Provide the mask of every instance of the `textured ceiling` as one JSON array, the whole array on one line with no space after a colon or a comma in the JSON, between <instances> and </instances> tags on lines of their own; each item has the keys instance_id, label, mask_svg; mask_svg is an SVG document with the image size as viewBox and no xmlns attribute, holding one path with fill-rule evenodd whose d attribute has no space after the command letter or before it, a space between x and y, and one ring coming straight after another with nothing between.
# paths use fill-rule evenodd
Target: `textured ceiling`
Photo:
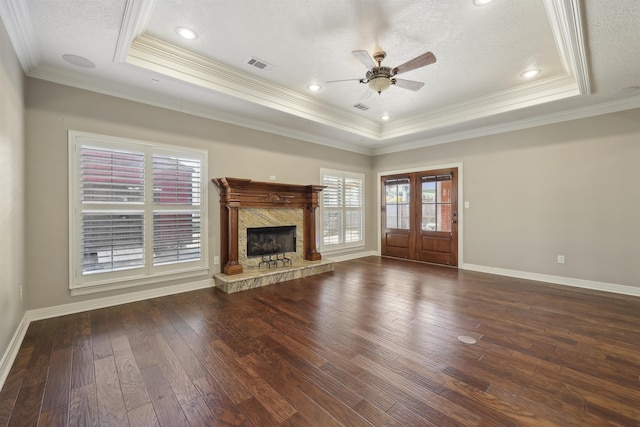
<instances>
[{"instance_id":1,"label":"textured ceiling","mask_svg":"<svg viewBox=\"0 0 640 427\"><path fill-rule=\"evenodd\" d=\"M640 2L633 0L496 0L485 6L475 6L472 0L330 0L316 1L282 0L117 0L108 1L51 0L0 0L0 14L27 75L292 137L369 154L383 153L619 110L640 107L640 31ZM437 63L404 73L399 77L426 83L417 93L393 86L381 94L365 96L366 86L356 81L365 76L366 68L350 53L354 50L387 51L383 65L394 67L429 50L435 54ZM64 54L78 55L94 62L95 68L76 67L63 59ZM176 35L177 26L186 26L198 32L198 39L189 42ZM252 56L275 66L271 71L258 70L245 63ZM519 74L532 67L542 71L535 79L525 80ZM310 93L305 87L313 81L322 85L320 92ZM369 107L366 112L353 108L359 101ZM326 80L357 79L329 84ZM383 113L392 116L388 122L381 119Z\"/></svg>"}]
</instances>

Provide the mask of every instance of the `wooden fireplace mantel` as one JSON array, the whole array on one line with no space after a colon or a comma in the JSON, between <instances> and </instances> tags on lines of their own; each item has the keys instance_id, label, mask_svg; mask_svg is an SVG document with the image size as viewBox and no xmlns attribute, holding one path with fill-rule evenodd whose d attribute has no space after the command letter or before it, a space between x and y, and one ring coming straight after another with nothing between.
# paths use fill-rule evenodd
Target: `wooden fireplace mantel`
<instances>
[{"instance_id":1,"label":"wooden fireplace mantel","mask_svg":"<svg viewBox=\"0 0 640 427\"><path fill-rule=\"evenodd\" d=\"M268 182L260 182L244 179L226 177L211 179L220 192L220 222L221 242L220 255L223 272L229 275L243 273L243 268L238 261L238 208L299 208L304 210L304 220L303 241L304 259L314 261L321 260L321 255L316 249L316 233L315 212L319 205L319 193L326 187L318 185L299 185Z\"/></svg>"}]
</instances>

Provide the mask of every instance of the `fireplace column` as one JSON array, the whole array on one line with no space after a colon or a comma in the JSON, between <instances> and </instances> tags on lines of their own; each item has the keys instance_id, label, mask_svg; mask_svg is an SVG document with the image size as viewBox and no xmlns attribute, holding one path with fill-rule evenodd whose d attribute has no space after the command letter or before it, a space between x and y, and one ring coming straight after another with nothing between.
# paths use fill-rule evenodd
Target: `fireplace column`
<instances>
[{"instance_id":1,"label":"fireplace column","mask_svg":"<svg viewBox=\"0 0 640 427\"><path fill-rule=\"evenodd\" d=\"M223 224L226 222L227 226L226 235L226 243L224 237L221 240L221 245L225 245L227 247L227 251L221 251L222 255L226 252L227 257L226 262L223 258L223 269L224 273L229 275L242 273L243 269L238 260L238 207L232 205L230 206L222 207L221 211L224 211L227 220L220 223Z\"/></svg>"},{"instance_id":2,"label":"fireplace column","mask_svg":"<svg viewBox=\"0 0 640 427\"><path fill-rule=\"evenodd\" d=\"M321 260L321 254L317 252L315 234L316 226L316 209L318 204L316 199L315 204L313 201L306 206L304 217L304 239L303 243L304 245L305 259L314 261ZM317 193L311 193L317 199Z\"/></svg>"}]
</instances>

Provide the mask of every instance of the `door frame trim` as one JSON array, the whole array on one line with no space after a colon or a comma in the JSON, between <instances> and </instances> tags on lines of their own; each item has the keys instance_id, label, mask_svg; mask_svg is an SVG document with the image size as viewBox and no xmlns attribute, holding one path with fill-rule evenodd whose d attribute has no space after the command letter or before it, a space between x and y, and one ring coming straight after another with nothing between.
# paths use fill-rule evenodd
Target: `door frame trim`
<instances>
[{"instance_id":1,"label":"door frame trim","mask_svg":"<svg viewBox=\"0 0 640 427\"><path fill-rule=\"evenodd\" d=\"M381 171L377 172L377 182L376 213L377 235L377 255L381 257L381 201L380 197L381 191L381 179L383 176L442 169L458 168L458 183L457 187L458 205L458 253L457 268L461 269L464 264L464 249L463 245L464 225L464 213L463 182L463 162L454 162L456 163L438 164L433 164L397 170Z\"/></svg>"}]
</instances>

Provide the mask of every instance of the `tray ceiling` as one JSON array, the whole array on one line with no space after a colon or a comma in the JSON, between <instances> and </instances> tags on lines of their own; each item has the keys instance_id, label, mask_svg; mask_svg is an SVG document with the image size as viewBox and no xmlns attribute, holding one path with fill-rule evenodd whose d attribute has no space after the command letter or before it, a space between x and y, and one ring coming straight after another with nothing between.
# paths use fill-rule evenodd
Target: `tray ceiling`
<instances>
[{"instance_id":1,"label":"tray ceiling","mask_svg":"<svg viewBox=\"0 0 640 427\"><path fill-rule=\"evenodd\" d=\"M297 0L115 0L110 2L59 0L11 0L0 2L0 13L26 75L287 136L373 155L621 110L640 107L640 66L638 22L640 3L635 0L497 0L478 7L472 0L445 2L437 0L330 0L301 2ZM365 95L366 86L358 82L368 70L350 53L355 50L387 51L382 65L393 67L430 50L436 55L437 63L404 73L400 77L425 83L417 92L393 86L380 94ZM179 37L177 27L189 27L197 33L195 41ZM266 71L246 64L251 57L270 65ZM538 76L525 80L520 74L529 69L540 69ZM306 88L311 82L323 86L315 93ZM353 79L327 85L328 80ZM353 107L364 103L366 111Z\"/></svg>"}]
</instances>

